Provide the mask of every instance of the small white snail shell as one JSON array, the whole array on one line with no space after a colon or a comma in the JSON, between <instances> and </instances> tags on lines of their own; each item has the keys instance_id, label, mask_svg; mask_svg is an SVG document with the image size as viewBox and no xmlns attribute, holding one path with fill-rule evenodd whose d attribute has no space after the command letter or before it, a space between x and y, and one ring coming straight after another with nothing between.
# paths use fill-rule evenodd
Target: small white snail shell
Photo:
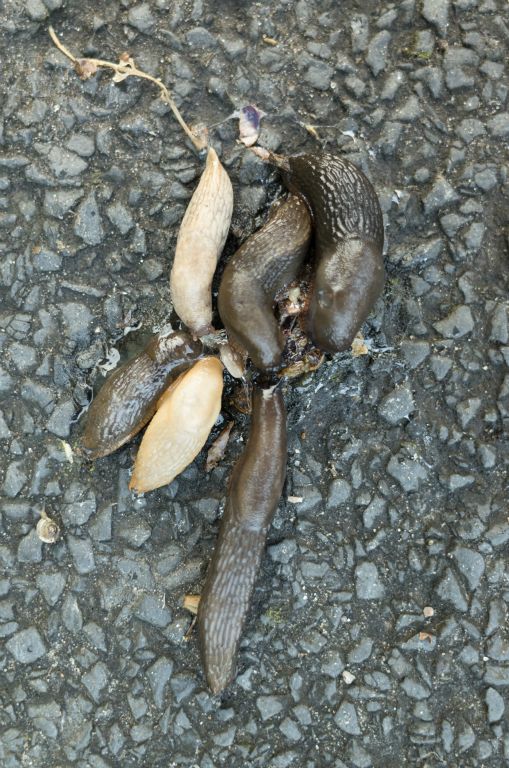
<instances>
[{"instance_id":1,"label":"small white snail shell","mask_svg":"<svg viewBox=\"0 0 509 768\"><path fill-rule=\"evenodd\" d=\"M36 528L36 533L41 541L51 544L56 542L60 536L60 529L57 523L49 517L44 510L41 513L41 518L38 522Z\"/></svg>"}]
</instances>

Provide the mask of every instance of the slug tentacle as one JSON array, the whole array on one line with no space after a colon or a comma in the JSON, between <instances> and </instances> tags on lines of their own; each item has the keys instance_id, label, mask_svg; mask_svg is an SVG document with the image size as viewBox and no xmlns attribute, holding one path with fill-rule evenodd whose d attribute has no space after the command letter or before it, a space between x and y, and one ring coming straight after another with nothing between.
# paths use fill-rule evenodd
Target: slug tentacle
<instances>
[{"instance_id":1,"label":"slug tentacle","mask_svg":"<svg viewBox=\"0 0 509 768\"><path fill-rule=\"evenodd\" d=\"M145 426L155 413L157 400L173 378L183 371L202 354L202 345L185 333L175 333L168 335L158 335L153 337L141 353L113 372L107 379L92 402L87 414L82 443L85 453L89 458L94 459L105 456L115 451L131 439Z\"/></svg>"},{"instance_id":2,"label":"slug tentacle","mask_svg":"<svg viewBox=\"0 0 509 768\"><path fill-rule=\"evenodd\" d=\"M209 147L205 169L188 206L180 227L170 279L170 288L173 305L180 318L196 337L211 331L212 315L212 303L211 288L213 276L229 230L233 208L233 191L231 182L214 149Z\"/></svg>"},{"instance_id":3,"label":"slug tentacle","mask_svg":"<svg viewBox=\"0 0 509 768\"><path fill-rule=\"evenodd\" d=\"M216 357L205 357L197 362L188 372L181 375L160 398L157 404L157 410L144 435L138 451L129 488L141 492L150 491L169 483L193 461L203 447L212 428L220 412L223 383L223 365Z\"/></svg>"},{"instance_id":4,"label":"slug tentacle","mask_svg":"<svg viewBox=\"0 0 509 768\"><path fill-rule=\"evenodd\" d=\"M276 293L295 278L301 266L309 246L311 231L310 217L305 203L298 196L290 195L284 202L275 205L266 224L251 236L231 258L224 271L219 290L218 299L219 313L231 339L246 350L256 368L265 371L279 368L284 344L284 339L273 311L273 305Z\"/></svg>"},{"instance_id":5,"label":"slug tentacle","mask_svg":"<svg viewBox=\"0 0 509 768\"><path fill-rule=\"evenodd\" d=\"M286 414L283 397L280 388L268 390L257 389L254 393L251 430L246 446L232 473L226 505L217 543L207 574L198 609L198 621L201 655L208 683L214 693L220 692L234 676L237 651L261 559L264 551L267 533L281 495L286 473L287 450L286 437Z\"/></svg>"}]
</instances>

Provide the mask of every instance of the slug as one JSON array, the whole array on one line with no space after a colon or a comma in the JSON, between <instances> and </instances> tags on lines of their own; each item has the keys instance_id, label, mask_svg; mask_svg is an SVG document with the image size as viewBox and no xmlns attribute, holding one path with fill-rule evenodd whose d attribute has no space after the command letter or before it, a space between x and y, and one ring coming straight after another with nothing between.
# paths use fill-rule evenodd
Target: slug
<instances>
[{"instance_id":1,"label":"slug","mask_svg":"<svg viewBox=\"0 0 509 768\"><path fill-rule=\"evenodd\" d=\"M286 186L293 193L302 195L309 206L313 218L316 265L315 277L309 303L309 329L314 342L324 351L335 352L347 349L382 291L385 277L382 254L384 237L382 214L376 192L363 172L348 160L329 153L306 154L287 157L278 156L265 150L256 150L257 155L281 168Z\"/></svg>"},{"instance_id":2,"label":"slug","mask_svg":"<svg viewBox=\"0 0 509 768\"><path fill-rule=\"evenodd\" d=\"M180 227L170 279L171 297L175 311L194 336L201 336L212 330L212 299L211 288L213 276L228 233L233 209L233 191L231 182L214 149L210 146L207 156L206 165L198 185L187 208Z\"/></svg>"},{"instance_id":3,"label":"slug","mask_svg":"<svg viewBox=\"0 0 509 768\"><path fill-rule=\"evenodd\" d=\"M146 425L156 411L156 403L172 377L179 374L202 354L202 344L192 339L189 334L181 333L154 336L141 353L113 372L107 379L92 402L88 411L82 442L85 454L90 458L94 459L108 455L126 443Z\"/></svg>"},{"instance_id":4,"label":"slug","mask_svg":"<svg viewBox=\"0 0 509 768\"><path fill-rule=\"evenodd\" d=\"M276 293L295 278L307 252L311 236L311 220L305 203L298 196L290 195L286 200L274 206L266 224L250 237L246 241L228 262L221 280L218 297L218 310L229 336L238 344L246 350L255 367L263 371L273 370L279 367L284 346L284 338L273 311L273 305Z\"/></svg>"},{"instance_id":5,"label":"slug","mask_svg":"<svg viewBox=\"0 0 509 768\"><path fill-rule=\"evenodd\" d=\"M180 376L161 397L157 404L157 410L144 435L137 454L129 488L141 492L149 491L169 483L188 466L202 449L213 426L220 412L223 386L223 366L219 359L212 357L203 357L190 370Z\"/></svg>"},{"instance_id":6,"label":"slug","mask_svg":"<svg viewBox=\"0 0 509 768\"><path fill-rule=\"evenodd\" d=\"M257 573L265 546L266 536L281 495L286 473L287 450L286 429L286 415L283 397L279 389L258 389L254 393L251 428L246 446L232 473L224 515L221 523L218 540L207 574L198 609L198 625L201 656L208 683L214 693L220 692L231 680L234 674L238 647Z\"/></svg>"}]
</instances>

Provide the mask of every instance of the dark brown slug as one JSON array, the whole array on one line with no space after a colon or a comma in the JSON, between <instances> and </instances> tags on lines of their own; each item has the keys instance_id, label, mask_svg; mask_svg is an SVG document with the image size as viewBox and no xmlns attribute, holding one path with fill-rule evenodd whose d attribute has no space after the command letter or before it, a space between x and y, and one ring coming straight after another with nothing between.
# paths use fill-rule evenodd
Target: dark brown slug
<instances>
[{"instance_id":1,"label":"dark brown slug","mask_svg":"<svg viewBox=\"0 0 509 768\"><path fill-rule=\"evenodd\" d=\"M141 353L116 370L109 376L88 409L82 443L86 457L94 459L110 454L127 442L145 426L155 413L157 401L172 379L185 370L191 363L199 358L203 350L201 342L193 340L189 334L181 332L154 336Z\"/></svg>"},{"instance_id":2,"label":"dark brown slug","mask_svg":"<svg viewBox=\"0 0 509 768\"><path fill-rule=\"evenodd\" d=\"M382 254L384 237L382 214L376 192L363 172L347 159L326 152L285 157L265 153L260 155L282 169L285 184L292 193L302 195L308 204L312 213L315 238L316 267L314 284L310 298L309 315L310 332L315 343L325 351L335 352L347 349L382 291L385 277Z\"/></svg>"},{"instance_id":3,"label":"dark brown slug","mask_svg":"<svg viewBox=\"0 0 509 768\"><path fill-rule=\"evenodd\" d=\"M246 446L232 473L224 515L221 523L218 540L207 574L198 609L198 623L201 657L208 683L214 693L220 692L234 677L237 652L255 581L265 546L266 536L281 495L286 473L287 450L286 429L286 413L283 397L279 389L258 389L254 392L251 428Z\"/></svg>"},{"instance_id":4,"label":"dark brown slug","mask_svg":"<svg viewBox=\"0 0 509 768\"><path fill-rule=\"evenodd\" d=\"M308 249L311 235L311 221L306 205L298 196L290 195L286 200L275 205L272 209L267 223L250 237L246 241L228 262L222 277L218 297L219 314L230 338L246 350L255 367L265 371L279 368L285 340L272 310L276 293L296 277Z\"/></svg>"}]
</instances>

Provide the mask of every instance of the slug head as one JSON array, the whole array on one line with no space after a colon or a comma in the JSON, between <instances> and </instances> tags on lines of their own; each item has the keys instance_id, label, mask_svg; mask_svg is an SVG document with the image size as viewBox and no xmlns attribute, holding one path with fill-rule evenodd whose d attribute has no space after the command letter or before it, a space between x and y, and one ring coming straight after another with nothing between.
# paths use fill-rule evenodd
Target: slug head
<instances>
[{"instance_id":1,"label":"slug head","mask_svg":"<svg viewBox=\"0 0 509 768\"><path fill-rule=\"evenodd\" d=\"M309 314L310 333L314 341L322 350L333 353L348 349L362 324L372 309L383 288L384 280L384 268L380 249L372 243L357 239L342 241L335 250L325 255L319 262L310 301Z\"/></svg>"}]
</instances>

